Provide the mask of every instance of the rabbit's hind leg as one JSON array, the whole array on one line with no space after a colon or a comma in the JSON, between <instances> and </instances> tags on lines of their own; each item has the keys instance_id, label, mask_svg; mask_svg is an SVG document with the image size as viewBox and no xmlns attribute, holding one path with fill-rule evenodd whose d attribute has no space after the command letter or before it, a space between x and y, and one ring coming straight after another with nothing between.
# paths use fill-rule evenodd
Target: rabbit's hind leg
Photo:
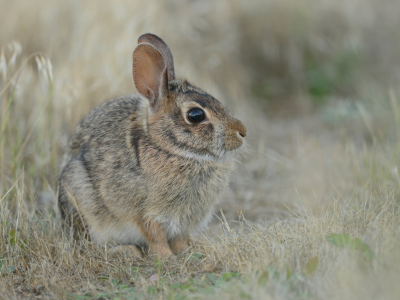
<instances>
[{"instance_id":1,"label":"rabbit's hind leg","mask_svg":"<svg viewBox=\"0 0 400 300\"><path fill-rule=\"evenodd\" d=\"M59 179L59 188L58 203L61 216L68 228L74 228L74 237L78 239L84 231L88 235L87 228L86 230L87 225L84 219L83 213L79 207L80 207L82 199L92 199L94 194L90 184L86 173L79 160L75 159L68 163L68 164L63 171Z\"/></svg>"}]
</instances>

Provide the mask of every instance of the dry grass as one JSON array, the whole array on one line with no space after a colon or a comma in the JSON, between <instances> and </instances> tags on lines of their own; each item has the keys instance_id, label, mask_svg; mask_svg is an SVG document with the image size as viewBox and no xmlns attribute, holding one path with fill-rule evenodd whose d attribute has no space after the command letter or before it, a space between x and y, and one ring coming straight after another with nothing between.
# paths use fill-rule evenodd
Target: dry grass
<instances>
[{"instance_id":1,"label":"dry grass","mask_svg":"<svg viewBox=\"0 0 400 300\"><path fill-rule=\"evenodd\" d=\"M0 116L0 263L0 289L2 298L155 298L334 299L399 299L400 253L399 169L400 163L400 92L393 88L400 79L395 63L399 60L399 4L395 1L350 0L254 1L150 1L146 3L120 0L101 3L97 1L0 1ZM160 261L155 257L137 261L127 257L114 260L107 257L105 249L85 240L72 241L67 232L62 232L55 205L57 164L70 132L85 113L108 98L133 91L130 57L139 33L153 31L165 39L174 53L177 74L193 81L219 98L247 125L249 132L247 149L208 233L194 238L192 246L178 260ZM355 250L354 240L339 248L326 240L333 233L345 233L367 245ZM148 279L156 273L162 280L155 284Z\"/></svg>"}]
</instances>

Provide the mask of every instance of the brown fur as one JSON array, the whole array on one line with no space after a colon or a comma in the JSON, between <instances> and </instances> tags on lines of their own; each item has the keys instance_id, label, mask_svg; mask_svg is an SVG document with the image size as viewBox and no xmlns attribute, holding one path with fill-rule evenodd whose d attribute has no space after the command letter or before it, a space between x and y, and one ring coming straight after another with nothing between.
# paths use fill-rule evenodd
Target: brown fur
<instances>
[{"instance_id":1,"label":"brown fur","mask_svg":"<svg viewBox=\"0 0 400 300\"><path fill-rule=\"evenodd\" d=\"M136 87L142 96L123 96L102 104L90 112L79 124L73 134L61 165L59 196L59 204L63 215L68 222L73 215L73 223L90 234L92 238L100 242L114 241L122 245L143 244L149 246L149 252L168 256L181 253L186 248L189 235L205 227L221 194L228 181L233 165L233 154L243 143L246 132L244 125L236 119L213 97L186 81L170 78L175 73L168 70L173 62L172 57L165 59L169 49L161 39L155 44L140 43L134 53L133 75ZM206 119L199 123L190 123L187 118L187 111L192 108L201 108L206 114ZM150 42L158 37L151 35L150 39L140 38Z\"/></svg>"}]
</instances>

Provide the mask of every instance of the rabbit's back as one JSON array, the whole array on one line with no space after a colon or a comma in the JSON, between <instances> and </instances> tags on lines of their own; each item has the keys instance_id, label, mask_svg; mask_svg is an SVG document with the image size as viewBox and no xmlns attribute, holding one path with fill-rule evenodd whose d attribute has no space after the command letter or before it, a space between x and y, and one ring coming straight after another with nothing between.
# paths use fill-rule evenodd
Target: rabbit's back
<instances>
[{"instance_id":1,"label":"rabbit's back","mask_svg":"<svg viewBox=\"0 0 400 300\"><path fill-rule=\"evenodd\" d=\"M113 99L98 106L87 114L77 126L74 131L70 140L61 164L60 171L62 171L68 162L79 154L82 146L89 140L104 142L114 140L118 141L118 135L124 134L125 130L123 122L129 116L133 117L136 115L138 106L140 103L140 97L132 95L126 95Z\"/></svg>"}]
</instances>

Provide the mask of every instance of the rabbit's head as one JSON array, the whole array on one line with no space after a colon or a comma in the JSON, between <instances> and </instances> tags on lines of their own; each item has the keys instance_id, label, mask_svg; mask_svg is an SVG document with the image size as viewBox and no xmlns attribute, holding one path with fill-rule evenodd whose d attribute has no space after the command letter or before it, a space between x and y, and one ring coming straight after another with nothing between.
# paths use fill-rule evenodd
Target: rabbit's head
<instances>
[{"instance_id":1,"label":"rabbit's head","mask_svg":"<svg viewBox=\"0 0 400 300\"><path fill-rule=\"evenodd\" d=\"M202 160L224 160L243 145L246 134L246 128L241 121L233 117L231 113L217 100L207 93L184 80L175 79L172 53L164 41L154 34L144 34L139 38L137 46L133 54L133 77L136 88L141 95L147 99L149 104L143 125L145 130L155 146L159 147L168 152L191 158Z\"/></svg>"}]
</instances>

